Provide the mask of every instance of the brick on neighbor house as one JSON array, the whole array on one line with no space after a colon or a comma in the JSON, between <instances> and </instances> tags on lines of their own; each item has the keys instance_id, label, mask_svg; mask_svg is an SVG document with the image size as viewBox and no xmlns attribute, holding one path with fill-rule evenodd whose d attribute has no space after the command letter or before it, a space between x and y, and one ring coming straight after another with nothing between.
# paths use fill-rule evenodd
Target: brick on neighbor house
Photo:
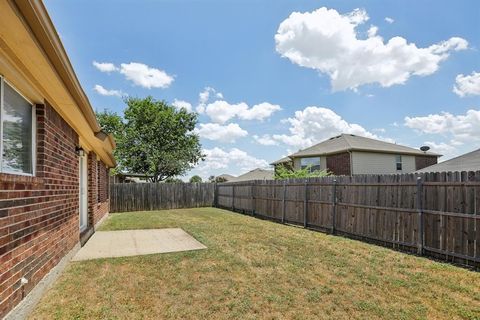
<instances>
[{"instance_id":1,"label":"brick on neighbor house","mask_svg":"<svg viewBox=\"0 0 480 320\"><path fill-rule=\"evenodd\" d=\"M434 156L415 156L415 162L416 170L420 170L427 167L431 166L438 163L438 157Z\"/></svg>"},{"instance_id":2,"label":"brick on neighbor house","mask_svg":"<svg viewBox=\"0 0 480 320\"><path fill-rule=\"evenodd\" d=\"M330 155L329 154L326 158L326 165L327 169L335 175L349 175L351 174L350 167L351 169L350 158L350 153L346 152L342 153L341 153Z\"/></svg>"}]
</instances>

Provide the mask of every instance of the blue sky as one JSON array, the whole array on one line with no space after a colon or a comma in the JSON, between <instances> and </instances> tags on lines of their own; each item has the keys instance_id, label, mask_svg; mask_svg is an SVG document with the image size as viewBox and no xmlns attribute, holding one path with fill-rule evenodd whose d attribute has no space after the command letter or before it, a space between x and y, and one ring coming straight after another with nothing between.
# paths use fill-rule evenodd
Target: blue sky
<instances>
[{"instance_id":1,"label":"blue sky","mask_svg":"<svg viewBox=\"0 0 480 320\"><path fill-rule=\"evenodd\" d=\"M480 3L476 1L235 1L216 0L194 1L82 1L46 0L46 5L82 84L93 106L100 111L105 108L119 112L125 108L120 95L152 96L198 112L200 121L198 129L207 160L191 172L205 176L224 173L238 174L273 161L294 151L342 132L358 134L416 147L427 144L448 158L480 147Z\"/></svg>"}]
</instances>

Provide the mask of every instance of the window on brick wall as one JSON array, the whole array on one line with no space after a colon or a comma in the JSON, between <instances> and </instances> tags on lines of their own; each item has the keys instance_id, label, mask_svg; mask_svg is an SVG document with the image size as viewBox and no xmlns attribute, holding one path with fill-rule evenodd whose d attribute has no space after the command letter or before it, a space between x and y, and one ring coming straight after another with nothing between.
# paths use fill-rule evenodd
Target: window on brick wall
<instances>
[{"instance_id":1,"label":"window on brick wall","mask_svg":"<svg viewBox=\"0 0 480 320\"><path fill-rule=\"evenodd\" d=\"M35 128L35 107L13 87L4 78L0 77L0 151L0 172L29 175L33 175L34 171L34 160Z\"/></svg>"}]
</instances>

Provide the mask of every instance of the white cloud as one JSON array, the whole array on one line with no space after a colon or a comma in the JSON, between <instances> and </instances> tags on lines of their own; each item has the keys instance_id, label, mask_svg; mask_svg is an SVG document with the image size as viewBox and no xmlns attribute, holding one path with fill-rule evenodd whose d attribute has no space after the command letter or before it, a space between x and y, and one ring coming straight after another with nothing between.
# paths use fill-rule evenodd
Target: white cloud
<instances>
[{"instance_id":1,"label":"white cloud","mask_svg":"<svg viewBox=\"0 0 480 320\"><path fill-rule=\"evenodd\" d=\"M294 117L286 119L284 122L290 124L290 134L277 134L272 136L273 139L293 147L300 148L305 148L339 134L344 133L348 133L371 138L385 140L383 141L393 142L392 140L380 137L368 131L358 124L348 122L332 110L327 108L311 106L300 111L296 111Z\"/></svg>"},{"instance_id":2,"label":"white cloud","mask_svg":"<svg viewBox=\"0 0 480 320\"><path fill-rule=\"evenodd\" d=\"M231 123L227 125L223 126L219 124L215 123L201 123L195 131L200 137L211 140L223 142L232 143L236 141L236 139L244 137L248 135L247 131L242 129L239 125L235 123Z\"/></svg>"},{"instance_id":3,"label":"white cloud","mask_svg":"<svg viewBox=\"0 0 480 320\"><path fill-rule=\"evenodd\" d=\"M223 95L222 93L217 91L212 87L205 87L203 91L199 94L199 102L205 104L203 103L207 103L210 97L210 95L214 95L215 97L219 99L223 99Z\"/></svg>"},{"instance_id":4,"label":"white cloud","mask_svg":"<svg viewBox=\"0 0 480 320\"><path fill-rule=\"evenodd\" d=\"M105 63L100 63L96 61L93 61L93 65L100 71L109 73L110 72L117 71L118 69L113 63L103 62Z\"/></svg>"},{"instance_id":5,"label":"white cloud","mask_svg":"<svg viewBox=\"0 0 480 320\"><path fill-rule=\"evenodd\" d=\"M368 37L374 37L376 36L378 31L378 27L373 25L368 29L367 35L368 33Z\"/></svg>"},{"instance_id":6,"label":"white cloud","mask_svg":"<svg viewBox=\"0 0 480 320\"><path fill-rule=\"evenodd\" d=\"M458 151L457 151L456 147L451 144L446 143L442 142L440 143L436 143L431 141L427 141L423 144L431 148L429 151L441 154L443 155L441 159L441 160L445 160L453 157L457 155Z\"/></svg>"},{"instance_id":7,"label":"white cloud","mask_svg":"<svg viewBox=\"0 0 480 320\"><path fill-rule=\"evenodd\" d=\"M304 13L294 12L285 20L281 23L275 36L277 52L292 62L301 66L314 69L330 76L333 91L353 89L365 84L377 83L384 87L405 83L413 75L424 76L433 74L439 67L440 62L446 59L451 51L465 50L469 43L462 38L454 37L440 43L423 48L419 48L413 43L409 43L403 37L394 37L385 42L382 37L378 36L376 27L369 29L369 36L365 39L358 37L357 27L370 19L365 10L357 9L350 13L342 15L335 10L324 7L314 11Z\"/></svg>"},{"instance_id":8,"label":"white cloud","mask_svg":"<svg viewBox=\"0 0 480 320\"><path fill-rule=\"evenodd\" d=\"M455 115L447 112L443 112L439 114L431 114L427 116L419 117L405 117L405 126L429 134L441 134L445 136L451 136L452 140L451 143L458 145L468 142L476 142L480 141L480 110L476 110L470 109L465 114Z\"/></svg>"},{"instance_id":9,"label":"white cloud","mask_svg":"<svg viewBox=\"0 0 480 320\"><path fill-rule=\"evenodd\" d=\"M99 94L105 96L115 96L120 97L124 95L125 94L121 91L117 90L109 90L100 85L95 85L94 90Z\"/></svg>"},{"instance_id":10,"label":"white cloud","mask_svg":"<svg viewBox=\"0 0 480 320\"><path fill-rule=\"evenodd\" d=\"M232 104L222 100L218 100L209 104L205 106L205 113L210 117L212 121L222 124L228 121L233 118L242 110L247 110L248 106L246 103Z\"/></svg>"},{"instance_id":11,"label":"white cloud","mask_svg":"<svg viewBox=\"0 0 480 320\"><path fill-rule=\"evenodd\" d=\"M208 87L205 87L203 91L199 93L199 103L196 109L198 113L204 113L205 111L206 104L210 99L211 95L218 99L223 99L223 94L212 87Z\"/></svg>"},{"instance_id":12,"label":"white cloud","mask_svg":"<svg viewBox=\"0 0 480 320\"><path fill-rule=\"evenodd\" d=\"M206 156L205 160L195 169L203 173L212 173L212 171L220 169L227 169L231 170L231 166L238 168L242 171L246 171L258 168L266 168L270 166L267 161L253 157L246 152L237 148L233 148L228 151L215 147L211 149L202 150Z\"/></svg>"},{"instance_id":13,"label":"white cloud","mask_svg":"<svg viewBox=\"0 0 480 320\"><path fill-rule=\"evenodd\" d=\"M238 117L241 119L246 120L259 120L261 121L265 119L270 117L274 112L281 110L281 108L279 105L271 104L267 102L262 102L264 103L257 104L250 108L251 109L242 110L238 113Z\"/></svg>"},{"instance_id":14,"label":"white cloud","mask_svg":"<svg viewBox=\"0 0 480 320\"><path fill-rule=\"evenodd\" d=\"M148 66L142 63L131 62L127 64L123 62L120 67L120 73L125 75L126 79L132 81L136 85L149 89L154 88L165 88L169 87L174 80L174 78L166 73L165 71Z\"/></svg>"},{"instance_id":15,"label":"white cloud","mask_svg":"<svg viewBox=\"0 0 480 320\"><path fill-rule=\"evenodd\" d=\"M250 108L247 104L243 102L236 104L231 104L223 100L218 100L205 106L204 111L214 122L222 124L236 117L243 120L259 120L261 121L271 116L275 111L281 110L280 106L266 102L255 105Z\"/></svg>"},{"instance_id":16,"label":"white cloud","mask_svg":"<svg viewBox=\"0 0 480 320\"><path fill-rule=\"evenodd\" d=\"M265 134L261 136L255 135L253 137L256 142L262 145L268 146L277 145L278 145L278 142L271 137L270 135L266 134Z\"/></svg>"},{"instance_id":17,"label":"white cloud","mask_svg":"<svg viewBox=\"0 0 480 320\"><path fill-rule=\"evenodd\" d=\"M176 98L172 104L175 108L180 109L184 108L187 112L192 112L193 109L191 104L189 102L182 100L178 100Z\"/></svg>"},{"instance_id":18,"label":"white cloud","mask_svg":"<svg viewBox=\"0 0 480 320\"><path fill-rule=\"evenodd\" d=\"M469 95L480 95L480 72L472 72L472 75L465 75L461 74L457 75L454 87L453 88L453 92L462 97Z\"/></svg>"},{"instance_id":19,"label":"white cloud","mask_svg":"<svg viewBox=\"0 0 480 320\"><path fill-rule=\"evenodd\" d=\"M389 17L385 17L385 21L390 24L394 23L395 20L393 18Z\"/></svg>"}]
</instances>

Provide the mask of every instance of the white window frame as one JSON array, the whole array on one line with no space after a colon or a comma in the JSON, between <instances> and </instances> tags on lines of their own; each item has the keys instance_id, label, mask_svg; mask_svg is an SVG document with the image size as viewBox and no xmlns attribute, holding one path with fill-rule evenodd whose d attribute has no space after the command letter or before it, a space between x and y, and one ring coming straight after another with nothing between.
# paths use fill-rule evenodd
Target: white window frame
<instances>
[{"instance_id":1,"label":"white window frame","mask_svg":"<svg viewBox=\"0 0 480 320\"><path fill-rule=\"evenodd\" d=\"M36 105L27 98L13 85L8 81L0 74L0 173L5 173L14 175L31 176L35 176L36 172ZM24 99L27 103L31 105L32 111L32 130L31 134L32 148L31 150L32 154L32 173L27 173L12 171L7 170L3 168L3 150L4 146L3 141L3 132L4 98L4 86L5 82L7 84Z\"/></svg>"},{"instance_id":2,"label":"white window frame","mask_svg":"<svg viewBox=\"0 0 480 320\"><path fill-rule=\"evenodd\" d=\"M402 155L395 155L395 167L396 171L403 171L403 159ZM401 168L402 169L398 169L398 164L400 164ZM399 159L400 161L397 160Z\"/></svg>"}]
</instances>

